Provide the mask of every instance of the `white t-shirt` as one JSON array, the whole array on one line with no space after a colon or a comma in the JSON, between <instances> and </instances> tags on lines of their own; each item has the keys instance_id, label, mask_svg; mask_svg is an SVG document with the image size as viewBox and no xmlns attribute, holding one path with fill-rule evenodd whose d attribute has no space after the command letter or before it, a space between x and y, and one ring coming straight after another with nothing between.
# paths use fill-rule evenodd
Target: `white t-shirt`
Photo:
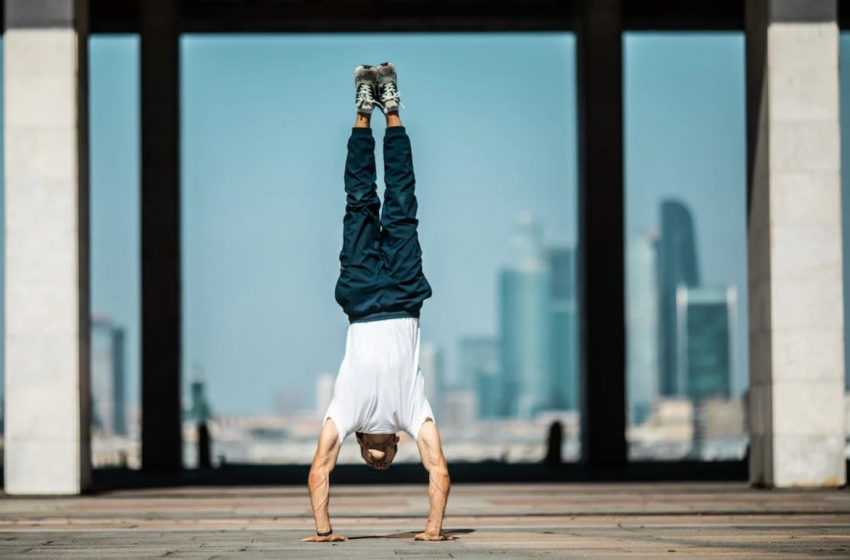
<instances>
[{"instance_id":1,"label":"white t-shirt","mask_svg":"<svg viewBox=\"0 0 850 560\"><path fill-rule=\"evenodd\" d=\"M416 440L422 424L429 418L433 420L432 410L424 390L424 382L419 365L420 337L419 320L412 318L396 318L349 325L345 353L334 388L334 395L324 419L332 418L338 430L341 444L351 433L360 432L366 434L394 434L403 430Z\"/></svg>"}]
</instances>

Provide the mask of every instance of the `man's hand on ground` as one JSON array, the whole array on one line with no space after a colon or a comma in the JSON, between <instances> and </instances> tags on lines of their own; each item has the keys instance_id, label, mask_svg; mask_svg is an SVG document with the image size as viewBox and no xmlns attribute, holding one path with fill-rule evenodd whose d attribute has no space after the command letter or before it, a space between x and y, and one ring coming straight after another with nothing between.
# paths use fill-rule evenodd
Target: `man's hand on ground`
<instances>
[{"instance_id":1,"label":"man's hand on ground","mask_svg":"<svg viewBox=\"0 0 850 560\"><path fill-rule=\"evenodd\" d=\"M455 540L454 537L445 535L442 533L433 533L426 531L415 536L414 541L446 541Z\"/></svg>"},{"instance_id":2,"label":"man's hand on ground","mask_svg":"<svg viewBox=\"0 0 850 560\"><path fill-rule=\"evenodd\" d=\"M314 536L302 539L302 542L344 542L348 540L345 536L338 535L336 533L327 536L323 536L315 535Z\"/></svg>"}]
</instances>

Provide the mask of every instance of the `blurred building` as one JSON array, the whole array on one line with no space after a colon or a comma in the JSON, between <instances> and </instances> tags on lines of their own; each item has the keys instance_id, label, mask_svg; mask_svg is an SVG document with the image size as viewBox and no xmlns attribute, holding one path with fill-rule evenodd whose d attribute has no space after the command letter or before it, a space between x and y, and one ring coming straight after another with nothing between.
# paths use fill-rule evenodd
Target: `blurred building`
<instances>
[{"instance_id":1,"label":"blurred building","mask_svg":"<svg viewBox=\"0 0 850 560\"><path fill-rule=\"evenodd\" d=\"M680 375L678 371L677 310L676 294L680 287L692 288L700 285L700 277L692 214L689 208L679 201L665 200L661 206L661 229L657 253L658 263L660 337L659 342L661 380L660 391L663 396L683 396L684 388L679 385Z\"/></svg>"},{"instance_id":2,"label":"blurred building","mask_svg":"<svg viewBox=\"0 0 850 560\"><path fill-rule=\"evenodd\" d=\"M636 239L630 244L627 254L627 315L627 380L628 418L631 425L641 424L650 414L653 404L659 393L659 306L658 289L657 236L652 232L647 232Z\"/></svg>"},{"instance_id":3,"label":"blurred building","mask_svg":"<svg viewBox=\"0 0 850 560\"><path fill-rule=\"evenodd\" d=\"M702 401L699 405L695 414L700 418L696 426L697 431L695 438L701 441L719 440L742 437L745 433L745 409L743 399L731 399L713 398Z\"/></svg>"},{"instance_id":4,"label":"blurred building","mask_svg":"<svg viewBox=\"0 0 850 560\"><path fill-rule=\"evenodd\" d=\"M274 399L274 405L275 409L278 413L283 415L299 413L304 413L311 414L313 411L313 405L310 398L303 395L307 390L306 388L302 389L298 387L289 386L284 389L277 392Z\"/></svg>"},{"instance_id":5,"label":"blurred building","mask_svg":"<svg viewBox=\"0 0 850 560\"><path fill-rule=\"evenodd\" d=\"M551 248L548 254L550 273L550 325L551 333L550 347L551 351L550 366L550 396L549 408L553 410L576 410L578 406L578 348L575 281L575 254L571 248Z\"/></svg>"},{"instance_id":6,"label":"blurred building","mask_svg":"<svg viewBox=\"0 0 850 560\"><path fill-rule=\"evenodd\" d=\"M682 459L688 456L692 449L694 438L694 410L691 401L687 399L669 399L659 398L654 404L651 414L642 424L628 427L627 436L630 446L630 455L633 460L645 459L662 460L671 460Z\"/></svg>"},{"instance_id":7,"label":"blurred building","mask_svg":"<svg viewBox=\"0 0 850 560\"><path fill-rule=\"evenodd\" d=\"M677 367L679 374L677 384L685 395L695 403L712 398L728 399L731 392L732 366L732 338L735 321L736 291L733 287L705 288L680 288L677 293L678 352Z\"/></svg>"},{"instance_id":8,"label":"blurred building","mask_svg":"<svg viewBox=\"0 0 850 560\"><path fill-rule=\"evenodd\" d=\"M420 347L420 369L424 379L425 387L425 391L437 420L442 419L442 402L444 390L444 379L443 356L442 352L438 346L432 343L423 343Z\"/></svg>"},{"instance_id":9,"label":"blurred building","mask_svg":"<svg viewBox=\"0 0 850 560\"><path fill-rule=\"evenodd\" d=\"M535 218L528 214L521 214L516 222L513 237L514 258L510 266L502 272L500 279L499 300L501 359L503 384L505 400L503 404L509 416L527 418L548 407L550 399L550 311L549 304L550 284L548 264L544 255L541 226Z\"/></svg>"},{"instance_id":10,"label":"blurred building","mask_svg":"<svg viewBox=\"0 0 850 560\"><path fill-rule=\"evenodd\" d=\"M448 391L445 396L443 406L443 415L440 424L450 427L467 428L472 428L478 419L478 397L474 391Z\"/></svg>"},{"instance_id":11,"label":"blurred building","mask_svg":"<svg viewBox=\"0 0 850 560\"><path fill-rule=\"evenodd\" d=\"M505 417L507 411L503 406L503 384L500 374L500 345L497 339L491 337L463 338L459 344L459 377L464 386L473 386L477 397L479 418L488 420Z\"/></svg>"},{"instance_id":12,"label":"blurred building","mask_svg":"<svg viewBox=\"0 0 850 560\"><path fill-rule=\"evenodd\" d=\"M125 351L125 331L107 318L100 316L92 317L91 330L91 368L92 422L94 430L101 435L127 435L126 421L125 378L126 374Z\"/></svg>"},{"instance_id":13,"label":"blurred building","mask_svg":"<svg viewBox=\"0 0 850 560\"><path fill-rule=\"evenodd\" d=\"M323 417L326 413L333 397L335 381L335 375L326 373L318 376L316 382L316 415Z\"/></svg>"}]
</instances>

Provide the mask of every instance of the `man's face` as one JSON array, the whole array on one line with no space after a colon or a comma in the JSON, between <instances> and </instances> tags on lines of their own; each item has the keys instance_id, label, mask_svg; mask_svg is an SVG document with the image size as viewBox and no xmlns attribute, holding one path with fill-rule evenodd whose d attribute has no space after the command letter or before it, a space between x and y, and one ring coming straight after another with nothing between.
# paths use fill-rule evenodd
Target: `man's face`
<instances>
[{"instance_id":1,"label":"man's face","mask_svg":"<svg viewBox=\"0 0 850 560\"><path fill-rule=\"evenodd\" d=\"M372 468L379 469L386 469L392 462L396 454L399 438L394 434L357 434L357 440L361 450L361 455L366 463Z\"/></svg>"}]
</instances>

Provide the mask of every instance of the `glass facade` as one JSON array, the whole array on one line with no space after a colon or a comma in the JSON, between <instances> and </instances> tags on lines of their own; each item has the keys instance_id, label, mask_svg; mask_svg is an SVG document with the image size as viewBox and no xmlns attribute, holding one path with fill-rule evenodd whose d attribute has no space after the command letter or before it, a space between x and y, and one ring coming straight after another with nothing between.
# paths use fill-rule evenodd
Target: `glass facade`
<instances>
[{"instance_id":1,"label":"glass facade","mask_svg":"<svg viewBox=\"0 0 850 560\"><path fill-rule=\"evenodd\" d=\"M575 282L575 252L572 248L559 247L549 249L548 256L550 275L549 313L550 329L550 375L549 382L551 399L548 405L554 410L578 411L578 363L577 312Z\"/></svg>"},{"instance_id":2,"label":"glass facade","mask_svg":"<svg viewBox=\"0 0 850 560\"><path fill-rule=\"evenodd\" d=\"M732 363L731 347L733 338L736 303L735 291L731 288L682 288L677 291L678 369L682 374L680 379L684 394L694 403L713 398L729 398L731 393Z\"/></svg>"}]
</instances>

